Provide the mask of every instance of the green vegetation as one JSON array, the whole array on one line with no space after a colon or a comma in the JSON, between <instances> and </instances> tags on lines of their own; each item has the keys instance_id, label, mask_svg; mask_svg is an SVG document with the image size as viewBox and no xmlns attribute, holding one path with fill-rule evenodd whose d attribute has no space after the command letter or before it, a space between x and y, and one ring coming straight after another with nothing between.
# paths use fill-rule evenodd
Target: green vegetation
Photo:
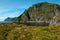
<instances>
[{"instance_id":1,"label":"green vegetation","mask_svg":"<svg viewBox=\"0 0 60 40\"><path fill-rule=\"evenodd\" d=\"M13 24L1 23L0 26L0 40L60 40L60 26L29 26L22 24Z\"/></svg>"}]
</instances>

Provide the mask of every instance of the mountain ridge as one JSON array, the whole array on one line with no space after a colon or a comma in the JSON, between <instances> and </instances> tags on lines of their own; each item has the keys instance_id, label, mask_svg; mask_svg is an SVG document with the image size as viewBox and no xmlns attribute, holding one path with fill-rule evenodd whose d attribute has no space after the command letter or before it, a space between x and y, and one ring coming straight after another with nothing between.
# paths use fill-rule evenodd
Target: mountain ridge
<instances>
[{"instance_id":1,"label":"mountain ridge","mask_svg":"<svg viewBox=\"0 0 60 40\"><path fill-rule=\"evenodd\" d=\"M43 23L49 23L50 26L51 24L54 25L57 24L58 25L58 24L56 20L60 20L60 18L58 19L57 18L54 18L55 16L57 17L58 16L60 15L60 5L57 4L49 3L48 2L41 2L41 3L37 3L37 4L32 5L31 7L29 7L27 10L24 11L22 15L21 15L16 19L16 22L20 22L21 23L22 22L23 23L23 22L28 22L31 23L32 21L35 21L36 22L36 21L40 23L42 23L40 21L42 21ZM52 20L54 20L54 22ZM55 24L54 22L56 22ZM53 19L56 19L56 20Z\"/></svg>"},{"instance_id":2,"label":"mountain ridge","mask_svg":"<svg viewBox=\"0 0 60 40\"><path fill-rule=\"evenodd\" d=\"M10 18L12 17L8 17L3 21L6 22L12 22L17 19L15 18L17 17Z\"/></svg>"}]
</instances>

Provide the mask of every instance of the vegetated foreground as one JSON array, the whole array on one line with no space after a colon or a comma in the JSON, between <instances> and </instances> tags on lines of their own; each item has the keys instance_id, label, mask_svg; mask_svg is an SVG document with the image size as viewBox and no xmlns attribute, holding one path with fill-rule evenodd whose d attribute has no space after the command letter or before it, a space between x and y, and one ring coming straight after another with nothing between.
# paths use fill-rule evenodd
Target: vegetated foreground
<instances>
[{"instance_id":1,"label":"vegetated foreground","mask_svg":"<svg viewBox=\"0 0 60 40\"><path fill-rule=\"evenodd\" d=\"M0 25L0 40L60 40L60 26L29 26L22 24L9 24L5 23L7 24L3 23L1 24Z\"/></svg>"}]
</instances>

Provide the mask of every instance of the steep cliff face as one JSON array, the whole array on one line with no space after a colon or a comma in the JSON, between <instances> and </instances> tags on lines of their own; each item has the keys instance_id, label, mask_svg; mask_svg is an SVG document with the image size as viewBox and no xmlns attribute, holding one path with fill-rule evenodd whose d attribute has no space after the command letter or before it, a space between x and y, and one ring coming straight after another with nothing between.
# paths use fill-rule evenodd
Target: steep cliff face
<instances>
[{"instance_id":1,"label":"steep cliff face","mask_svg":"<svg viewBox=\"0 0 60 40\"><path fill-rule=\"evenodd\" d=\"M51 25L55 24L53 25L57 24L58 26L58 21L60 21L60 17L59 19L60 13L60 6L56 4L55 4L44 2L40 3L38 3L33 5L26 10L25 10L23 14L18 17L16 21L21 22L37 22L41 23L41 22L45 23L49 23Z\"/></svg>"}]
</instances>

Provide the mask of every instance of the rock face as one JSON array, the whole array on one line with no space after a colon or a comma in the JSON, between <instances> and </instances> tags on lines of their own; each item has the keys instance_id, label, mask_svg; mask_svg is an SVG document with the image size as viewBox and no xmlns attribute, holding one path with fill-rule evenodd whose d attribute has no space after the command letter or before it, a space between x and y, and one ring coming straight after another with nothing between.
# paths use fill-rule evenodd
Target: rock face
<instances>
[{"instance_id":1,"label":"rock face","mask_svg":"<svg viewBox=\"0 0 60 40\"><path fill-rule=\"evenodd\" d=\"M53 17L53 18L50 23L50 25L57 26L59 26L60 24L60 17L57 16Z\"/></svg>"},{"instance_id":2,"label":"rock face","mask_svg":"<svg viewBox=\"0 0 60 40\"><path fill-rule=\"evenodd\" d=\"M56 4L49 3L45 2L41 2L43 3L38 3L33 5L23 12L23 14L19 16L16 20L16 22L25 23L23 22L31 23L35 23L33 22L37 23L41 23L42 21L42 24L47 23L50 25L60 25L60 5Z\"/></svg>"}]
</instances>

